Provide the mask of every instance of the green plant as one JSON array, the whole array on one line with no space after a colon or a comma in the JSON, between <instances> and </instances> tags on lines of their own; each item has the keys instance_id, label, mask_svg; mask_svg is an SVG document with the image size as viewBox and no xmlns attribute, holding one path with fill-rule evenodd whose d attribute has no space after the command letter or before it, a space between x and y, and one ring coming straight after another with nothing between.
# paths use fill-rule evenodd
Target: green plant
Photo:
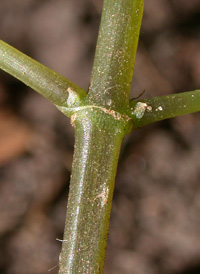
<instances>
[{"instance_id":1,"label":"green plant","mask_svg":"<svg viewBox=\"0 0 200 274\"><path fill-rule=\"evenodd\" d=\"M124 136L131 130L153 122L200 110L200 90L169 96L158 97L146 100L129 101L129 93L143 9L143 1L139 0L116 1L110 0L105 0L99 37L90 85L88 94L73 83L56 73L50 70L1 41L0 46L1 59L0 67L37 91L54 103L63 113L71 118L71 122L75 129L76 140L70 194L65 232L60 263L60 273L102 273L104 261L107 235L114 182L121 143Z\"/></svg>"}]
</instances>

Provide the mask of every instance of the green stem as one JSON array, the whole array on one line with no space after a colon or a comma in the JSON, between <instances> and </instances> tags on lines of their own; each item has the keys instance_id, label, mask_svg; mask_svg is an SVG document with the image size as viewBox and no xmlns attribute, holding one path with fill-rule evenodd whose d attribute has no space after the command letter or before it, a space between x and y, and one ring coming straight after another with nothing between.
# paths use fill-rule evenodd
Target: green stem
<instances>
[{"instance_id":1,"label":"green stem","mask_svg":"<svg viewBox=\"0 0 200 274\"><path fill-rule=\"evenodd\" d=\"M143 0L104 0L103 12L97 45L95 58L88 95L84 106L82 105L71 117L72 123L75 127L75 150L70 188L65 230L60 262L60 274L73 274L77 273L98 274L103 273L104 262L110 214L114 184L119 153L122 140L128 129L130 129L131 119L123 114L129 103L129 94L141 21L143 9Z\"/></svg>"},{"instance_id":2,"label":"green stem","mask_svg":"<svg viewBox=\"0 0 200 274\"><path fill-rule=\"evenodd\" d=\"M194 91L186 92L177 94L173 94L166 96L161 96L139 101L134 101L130 102L130 106L131 110L128 115L128 116L134 120L133 128L143 127L144 126L151 123L169 118L171 118L182 115L200 111L200 90L196 90Z\"/></svg>"},{"instance_id":3,"label":"green stem","mask_svg":"<svg viewBox=\"0 0 200 274\"><path fill-rule=\"evenodd\" d=\"M132 78L135 59L143 11L144 0L105 0L104 2L101 22L97 44L95 58L89 90L89 99L95 104L116 110L122 113L124 108L126 108L128 104L130 88Z\"/></svg>"},{"instance_id":4,"label":"green stem","mask_svg":"<svg viewBox=\"0 0 200 274\"><path fill-rule=\"evenodd\" d=\"M75 127L75 150L69 196L65 229L64 238L60 260L60 274L74 274L78 273L91 274L103 273L103 269L105 256L107 238L115 177L120 148L123 137L127 127L127 122L122 119L120 120L98 108L89 108L91 109L82 110L76 113L72 117L72 123Z\"/></svg>"},{"instance_id":5,"label":"green stem","mask_svg":"<svg viewBox=\"0 0 200 274\"><path fill-rule=\"evenodd\" d=\"M55 104L59 106L71 107L79 104L80 100L86 96L85 91L64 77L29 57L6 43L0 40L0 68L18 79L41 94Z\"/></svg>"}]
</instances>

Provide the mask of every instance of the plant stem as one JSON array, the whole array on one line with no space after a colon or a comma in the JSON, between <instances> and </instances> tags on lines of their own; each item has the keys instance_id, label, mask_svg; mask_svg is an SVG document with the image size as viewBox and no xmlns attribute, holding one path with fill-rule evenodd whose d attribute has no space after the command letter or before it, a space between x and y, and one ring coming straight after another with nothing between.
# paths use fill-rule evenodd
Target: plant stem
<instances>
[{"instance_id":1,"label":"plant stem","mask_svg":"<svg viewBox=\"0 0 200 274\"><path fill-rule=\"evenodd\" d=\"M122 113L124 108L126 108L129 103L129 95L132 78L135 59L143 11L144 0L105 0L104 2L101 22L97 44L89 91L89 99L95 104L116 110Z\"/></svg>"},{"instance_id":2,"label":"plant stem","mask_svg":"<svg viewBox=\"0 0 200 274\"><path fill-rule=\"evenodd\" d=\"M75 150L70 188L63 245L60 261L60 274L74 274L78 273L91 274L103 273L106 246L112 200L116 170L121 143L128 124L123 119L117 120L111 115L99 109L92 109L82 110L72 116L72 121L75 128Z\"/></svg>"},{"instance_id":3,"label":"plant stem","mask_svg":"<svg viewBox=\"0 0 200 274\"><path fill-rule=\"evenodd\" d=\"M131 120L124 117L123 112L129 104L129 94L140 27L143 9L143 0L105 0L95 58L89 91L86 101L86 105L83 106L72 115L71 119L72 123L75 127L75 151L72 172L64 238L60 260L60 274L76 274L80 273L89 274L99 274L103 272L107 238L116 170L121 143L124 136L130 128Z\"/></svg>"},{"instance_id":4,"label":"plant stem","mask_svg":"<svg viewBox=\"0 0 200 274\"><path fill-rule=\"evenodd\" d=\"M142 127L153 122L154 122L174 117L195 112L200 111L200 90L193 91L176 94L173 94L165 96L156 97L139 101L134 101L130 102L130 112L126 114L134 120L133 128ZM136 110L138 103L142 103L141 108L139 108L139 118ZM143 116L141 112L141 109L143 105Z\"/></svg>"},{"instance_id":5,"label":"plant stem","mask_svg":"<svg viewBox=\"0 0 200 274\"><path fill-rule=\"evenodd\" d=\"M115 177L121 143L124 136L130 128L133 121L133 128L141 127L153 122L200 110L200 90L174 95L158 97L129 103L129 94L143 10L144 0L104 0L102 17L91 80L88 94L82 89L62 76L39 63L0 40L0 68L17 78L53 102L62 112L71 117L71 122L75 129L75 148L65 229L62 250L60 258L60 274L99 274L103 273L106 246Z\"/></svg>"},{"instance_id":6,"label":"plant stem","mask_svg":"<svg viewBox=\"0 0 200 274\"><path fill-rule=\"evenodd\" d=\"M55 104L61 106L71 107L79 104L80 100L86 96L85 91L64 77L29 57L6 43L0 40L0 68L18 79L41 94Z\"/></svg>"}]
</instances>

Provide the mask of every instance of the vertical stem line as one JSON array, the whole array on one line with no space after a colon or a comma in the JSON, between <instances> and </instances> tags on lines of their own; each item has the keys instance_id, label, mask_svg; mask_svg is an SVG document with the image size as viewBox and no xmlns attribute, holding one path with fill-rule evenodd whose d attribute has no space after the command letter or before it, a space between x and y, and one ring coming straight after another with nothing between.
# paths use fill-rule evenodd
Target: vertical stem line
<instances>
[{"instance_id":1,"label":"vertical stem line","mask_svg":"<svg viewBox=\"0 0 200 274\"><path fill-rule=\"evenodd\" d=\"M101 110L96 110L84 110L77 113L72 118L75 129L75 151L73 163L73 167L67 211L66 221L63 244L60 261L60 274L74 274L78 273L91 274L103 273L107 238L112 200L117 165L121 143L123 138L125 129L127 126L125 122L116 120L110 115L105 113Z\"/></svg>"},{"instance_id":2,"label":"vertical stem line","mask_svg":"<svg viewBox=\"0 0 200 274\"><path fill-rule=\"evenodd\" d=\"M129 94L130 90L137 47L143 11L144 0L104 0L102 16L96 50L94 63L89 90L89 99L96 104L114 109L120 112L128 105Z\"/></svg>"}]
</instances>

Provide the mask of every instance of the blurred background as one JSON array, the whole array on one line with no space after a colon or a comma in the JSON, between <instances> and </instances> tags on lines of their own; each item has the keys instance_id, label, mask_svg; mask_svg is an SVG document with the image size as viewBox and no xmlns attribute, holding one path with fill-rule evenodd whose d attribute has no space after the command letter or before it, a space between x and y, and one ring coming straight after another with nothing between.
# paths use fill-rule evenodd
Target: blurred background
<instances>
[{"instance_id":1,"label":"blurred background","mask_svg":"<svg viewBox=\"0 0 200 274\"><path fill-rule=\"evenodd\" d=\"M200 113L156 123L136 131L126 137L122 146L113 203L105 269L105 274L193 274L200 273ZM9 75L1 71L0 76L0 274L58 274L58 259L62 244L55 238L62 240L73 153L74 133L69 121L47 100ZM102 5L101 0L42 0L1 0L0 17L0 38L71 80L87 90L93 61ZM131 93L131 97L137 97L145 88L145 93L142 98L192 90L200 88L200 0L146 0L142 27Z\"/></svg>"}]
</instances>

